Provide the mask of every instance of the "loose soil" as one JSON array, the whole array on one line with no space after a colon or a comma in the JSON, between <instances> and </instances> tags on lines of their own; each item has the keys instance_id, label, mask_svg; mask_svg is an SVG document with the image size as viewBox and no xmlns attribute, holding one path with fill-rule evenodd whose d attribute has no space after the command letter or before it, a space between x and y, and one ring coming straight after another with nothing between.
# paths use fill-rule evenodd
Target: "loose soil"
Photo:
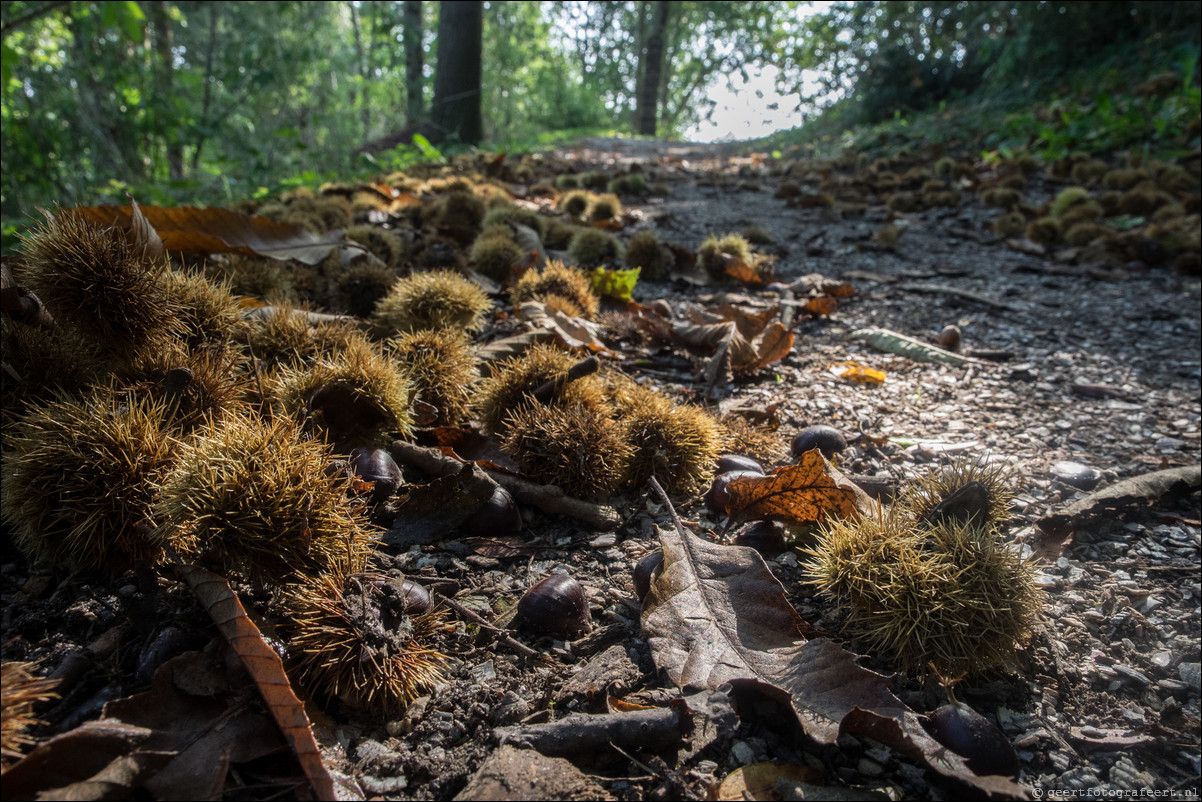
<instances>
[{"instance_id":1,"label":"loose soil","mask_svg":"<svg viewBox=\"0 0 1202 802\"><path fill-rule=\"evenodd\" d=\"M839 462L847 473L907 480L960 456L1007 464L1017 487L1010 532L1017 543L1039 546L1047 615L1012 672L960 682L957 696L996 723L1019 751L1022 784L1039 798L1058 790L1196 792L1199 784L1200 540L1199 493L1092 520L1065 542L1036 543L1035 521L1083 496L1080 462L1101 486L1155 470L1198 463L1200 430L1200 287L1198 278L1138 262L1060 261L990 234L997 214L967 191L959 205L894 215L875 197L862 213L846 213L839 202L795 209L773 196L789 166L724 147L592 139L546 158L576 170L599 169L616 176L634 164L672 190L666 196L627 200L627 231L651 226L663 240L694 251L704 238L759 227L772 236L776 283L765 288L640 281L634 298L643 305L666 299L676 320L725 302L762 310L787 299L791 283L811 273L849 281L857 292L830 316L800 319L788 357L751 377L715 387L709 402L719 410L760 411L778 424L775 460L786 462L791 435L811 424L835 425L853 440ZM533 787L546 798L709 799L737 768L766 761L809 768L810 798L956 798L956 794L909 759L867 739L848 736L822 747L802 735L787 708L765 697L739 696L737 729L697 752L632 753L615 749L571 757L580 774L564 763L540 764L498 749L498 727L606 710L606 696L658 705L679 694L661 682L640 628L630 569L657 545L654 525L668 525L667 510L647 493L615 500L624 522L615 532L592 531L574 520L523 508L527 548L514 557L481 551L455 537L388 556L388 566L431 586L501 627L523 591L553 570L572 574L586 588L594 630L572 642L518 633L514 637L543 656L529 659L495 635L454 613L439 645L451 659L446 682L399 713L352 709L335 698L307 705L321 751L345 798L449 799L461 794L487 759L495 758L465 798L530 794L519 783L538 770L558 772L558 781ZM32 569L14 555L3 567L4 659L40 660L41 671L61 678L61 700L40 710L39 740L101 716L105 703L146 691L159 666L196 649L257 709L213 624L191 595L170 580L146 586L131 575L112 583ZM874 326L930 342L948 324L963 331L963 352L983 356L961 367L920 362L874 349L851 335ZM212 798L257 799L305 794L279 748L232 771ZM705 395L704 360L667 350L645 364L621 367L683 402ZM839 636L842 617L805 582L796 550L767 560L798 612L818 628ZM911 708L926 713L944 701L938 683L896 676L890 687ZM679 500L676 511L703 536L720 541L730 536L697 498ZM847 381L830 369L850 359L888 374L880 386ZM1025 200L1037 206L1065 185L1038 176L1029 183ZM885 674L895 671L887 656L866 654L861 663ZM873 236L892 224L896 242Z\"/></svg>"}]
</instances>

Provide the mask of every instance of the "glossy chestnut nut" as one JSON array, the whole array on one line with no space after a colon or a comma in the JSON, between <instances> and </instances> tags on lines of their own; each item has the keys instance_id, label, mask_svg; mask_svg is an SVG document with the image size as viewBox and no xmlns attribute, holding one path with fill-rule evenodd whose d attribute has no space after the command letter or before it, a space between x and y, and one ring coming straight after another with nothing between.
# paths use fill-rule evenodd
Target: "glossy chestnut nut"
<instances>
[{"instance_id":1,"label":"glossy chestnut nut","mask_svg":"<svg viewBox=\"0 0 1202 802\"><path fill-rule=\"evenodd\" d=\"M423 586L409 579L404 579L398 582L394 581L390 584L403 602L406 615L422 615L429 612L432 606L432 601L429 591Z\"/></svg>"},{"instance_id":2,"label":"glossy chestnut nut","mask_svg":"<svg viewBox=\"0 0 1202 802\"><path fill-rule=\"evenodd\" d=\"M515 501L512 496L504 487L498 486L487 500L469 517L460 526L460 533L469 536L491 536L502 535L520 531L522 527L522 520Z\"/></svg>"},{"instance_id":3,"label":"glossy chestnut nut","mask_svg":"<svg viewBox=\"0 0 1202 802\"><path fill-rule=\"evenodd\" d=\"M956 325L948 325L943 328L937 336L937 343L940 347L953 352L959 350L962 342L962 332Z\"/></svg>"},{"instance_id":4,"label":"glossy chestnut nut","mask_svg":"<svg viewBox=\"0 0 1202 802\"><path fill-rule=\"evenodd\" d=\"M733 454L727 454L720 457L717 462L717 468L716 473L720 474L730 471L739 470L756 472L763 475L765 472L762 466L755 460L744 456Z\"/></svg>"},{"instance_id":5,"label":"glossy chestnut nut","mask_svg":"<svg viewBox=\"0 0 1202 802\"><path fill-rule=\"evenodd\" d=\"M663 552L657 550L646 555L637 562L632 572L632 578L636 597L642 603L649 592L652 584L662 569L664 557Z\"/></svg>"},{"instance_id":6,"label":"glossy chestnut nut","mask_svg":"<svg viewBox=\"0 0 1202 802\"><path fill-rule=\"evenodd\" d=\"M819 424L807 427L796 435L791 446L791 452L794 459L799 459L801 455L816 448L820 450L824 457L828 460L833 459L836 454L847 447L847 439L839 430L831 426Z\"/></svg>"},{"instance_id":7,"label":"glossy chestnut nut","mask_svg":"<svg viewBox=\"0 0 1202 802\"><path fill-rule=\"evenodd\" d=\"M783 524L771 521L756 521L745 526L736 533L733 540L735 545L751 547L766 558L772 558L786 551L785 529Z\"/></svg>"},{"instance_id":8,"label":"glossy chestnut nut","mask_svg":"<svg viewBox=\"0 0 1202 802\"><path fill-rule=\"evenodd\" d=\"M384 449L359 447L352 450L349 459L350 470L363 481L375 483L371 501L377 503L390 497L400 485L402 477L399 467L391 455Z\"/></svg>"},{"instance_id":9,"label":"glossy chestnut nut","mask_svg":"<svg viewBox=\"0 0 1202 802\"><path fill-rule=\"evenodd\" d=\"M924 726L934 739L952 751L964 757L968 767L977 775L999 775L1016 778L1020 768L1019 759L1011 743L998 727L967 705L954 703L941 706L928 715Z\"/></svg>"},{"instance_id":10,"label":"glossy chestnut nut","mask_svg":"<svg viewBox=\"0 0 1202 802\"><path fill-rule=\"evenodd\" d=\"M722 515L727 513L730 500L729 485L733 480L746 477L762 477L764 474L745 470L734 470L719 474L714 479L705 497L705 503L708 509L715 514Z\"/></svg>"},{"instance_id":11,"label":"glossy chestnut nut","mask_svg":"<svg viewBox=\"0 0 1202 802\"><path fill-rule=\"evenodd\" d=\"M584 589L574 578L561 574L551 574L531 587L518 602L515 622L520 628L536 633L564 638L591 630L591 618Z\"/></svg>"}]
</instances>

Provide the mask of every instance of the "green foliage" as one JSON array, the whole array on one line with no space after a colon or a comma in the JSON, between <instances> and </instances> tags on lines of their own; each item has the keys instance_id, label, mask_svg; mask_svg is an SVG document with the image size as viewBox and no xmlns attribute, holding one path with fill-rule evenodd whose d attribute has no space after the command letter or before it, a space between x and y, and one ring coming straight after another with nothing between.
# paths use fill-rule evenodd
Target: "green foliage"
<instances>
[{"instance_id":1,"label":"green foliage","mask_svg":"<svg viewBox=\"0 0 1202 802\"><path fill-rule=\"evenodd\" d=\"M607 270L601 267L595 267L589 275L590 281L593 290L598 296L610 297L622 300L631 300L634 287L636 286L641 271L639 267L622 270Z\"/></svg>"}]
</instances>

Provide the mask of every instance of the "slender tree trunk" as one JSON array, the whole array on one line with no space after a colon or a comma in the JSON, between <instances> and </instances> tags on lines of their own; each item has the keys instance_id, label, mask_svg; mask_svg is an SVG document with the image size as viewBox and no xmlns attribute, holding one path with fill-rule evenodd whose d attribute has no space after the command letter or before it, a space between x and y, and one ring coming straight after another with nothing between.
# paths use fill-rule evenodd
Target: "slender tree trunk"
<instances>
[{"instance_id":1,"label":"slender tree trunk","mask_svg":"<svg viewBox=\"0 0 1202 802\"><path fill-rule=\"evenodd\" d=\"M440 140L456 135L460 141L471 144L478 143L482 137L481 90L483 9L483 0L445 0L440 5L438 32L438 58L435 75L435 88L432 106L432 119Z\"/></svg>"},{"instance_id":2,"label":"slender tree trunk","mask_svg":"<svg viewBox=\"0 0 1202 802\"><path fill-rule=\"evenodd\" d=\"M164 140L169 177L173 181L182 179L184 175L184 164L183 149L170 114L164 115L163 111L173 96L174 59L172 50L173 42L173 35L167 11L167 3L163 0L150 4L150 16L154 29L154 46L159 59L159 64L156 74L155 87L159 96L154 106L156 114L168 117L168 119L157 119L153 122Z\"/></svg>"},{"instance_id":3,"label":"slender tree trunk","mask_svg":"<svg viewBox=\"0 0 1202 802\"><path fill-rule=\"evenodd\" d=\"M634 97L635 104L637 105L644 92L646 61L645 57L647 44L647 12L648 0L640 0L637 7L634 54L636 58L636 85Z\"/></svg>"},{"instance_id":4,"label":"slender tree trunk","mask_svg":"<svg viewBox=\"0 0 1202 802\"><path fill-rule=\"evenodd\" d=\"M403 41L406 63L406 90L407 106L406 115L409 125L419 124L424 112L423 93L423 47L422 5L421 0L405 0L403 10Z\"/></svg>"},{"instance_id":5,"label":"slender tree trunk","mask_svg":"<svg viewBox=\"0 0 1202 802\"><path fill-rule=\"evenodd\" d=\"M369 106L367 96L370 77L358 5L354 2L348 2L351 18L354 46L356 54L356 64L360 78L357 102L359 109L361 129L359 140L367 139L369 124Z\"/></svg>"},{"instance_id":6,"label":"slender tree trunk","mask_svg":"<svg viewBox=\"0 0 1202 802\"><path fill-rule=\"evenodd\" d=\"M214 59L217 42L218 14L218 4L210 2L208 6L209 18L209 37L205 60L204 89L201 109L199 119L203 125L198 127L202 130L207 127L212 103L212 87L214 80ZM194 173L199 167L203 148L206 142L206 134L198 133L195 149L192 155L191 166Z\"/></svg>"},{"instance_id":7,"label":"slender tree trunk","mask_svg":"<svg viewBox=\"0 0 1202 802\"><path fill-rule=\"evenodd\" d=\"M638 97L635 130L637 134L655 136L656 130L658 100L663 66L665 33L669 19L670 3L666 0L662 0L653 5L651 18L647 35L645 52L641 61L645 60L645 65L639 64L642 81Z\"/></svg>"}]
</instances>

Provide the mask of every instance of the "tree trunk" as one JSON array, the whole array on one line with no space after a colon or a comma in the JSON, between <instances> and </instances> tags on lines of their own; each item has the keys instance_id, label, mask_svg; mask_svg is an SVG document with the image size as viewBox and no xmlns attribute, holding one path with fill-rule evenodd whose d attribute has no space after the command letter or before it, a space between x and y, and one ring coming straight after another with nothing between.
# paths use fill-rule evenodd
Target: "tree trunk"
<instances>
[{"instance_id":1,"label":"tree trunk","mask_svg":"<svg viewBox=\"0 0 1202 802\"><path fill-rule=\"evenodd\" d=\"M403 7L403 41L406 63L406 92L407 104L406 117L410 126L420 123L424 110L423 95L423 46L422 5L421 0L405 0Z\"/></svg>"},{"instance_id":2,"label":"tree trunk","mask_svg":"<svg viewBox=\"0 0 1202 802\"><path fill-rule=\"evenodd\" d=\"M440 5L438 32L438 58L436 67L432 119L439 141L455 136L462 142L470 144L478 143L482 137L481 90L483 9L483 0L444 0Z\"/></svg>"},{"instance_id":3,"label":"tree trunk","mask_svg":"<svg viewBox=\"0 0 1202 802\"><path fill-rule=\"evenodd\" d=\"M176 131L175 121L170 119L170 114L162 111L168 107L174 94L173 79L175 69L173 51L173 35L165 1L161 0L150 5L150 15L153 25L155 49L159 60L155 84L158 95L157 101L153 106L156 115L161 117L154 122L164 140L169 175L169 179L174 181L182 179L184 175L184 161L182 144Z\"/></svg>"},{"instance_id":4,"label":"tree trunk","mask_svg":"<svg viewBox=\"0 0 1202 802\"><path fill-rule=\"evenodd\" d=\"M668 22L670 7L668 0L662 0L654 4L646 41L645 51L639 71L643 75L638 97L635 132L641 135L656 136L657 111L661 74L663 68L665 32Z\"/></svg>"}]
</instances>

